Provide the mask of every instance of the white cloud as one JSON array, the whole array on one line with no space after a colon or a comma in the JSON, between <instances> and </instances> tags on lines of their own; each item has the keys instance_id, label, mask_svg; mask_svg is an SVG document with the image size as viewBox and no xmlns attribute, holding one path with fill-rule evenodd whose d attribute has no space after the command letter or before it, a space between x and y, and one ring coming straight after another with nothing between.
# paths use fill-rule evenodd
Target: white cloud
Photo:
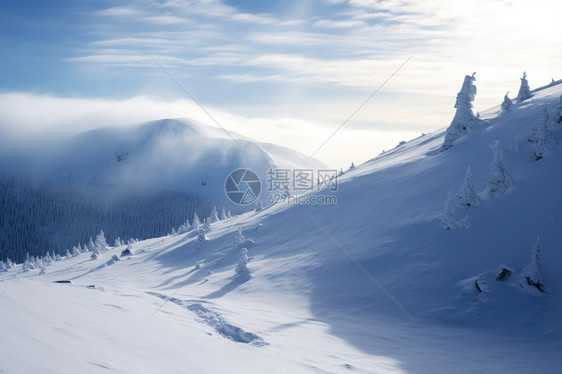
<instances>
[{"instance_id":1,"label":"white cloud","mask_svg":"<svg viewBox=\"0 0 562 374\"><path fill-rule=\"evenodd\" d=\"M313 23L313 25L317 27L336 28L346 28L357 27L366 26L365 22L358 20L335 21L333 20L319 20Z\"/></svg>"},{"instance_id":2,"label":"white cloud","mask_svg":"<svg viewBox=\"0 0 562 374\"><path fill-rule=\"evenodd\" d=\"M95 15L103 16L116 17L138 17L145 16L146 12L135 8L129 7L113 7L105 9L94 12Z\"/></svg>"},{"instance_id":3,"label":"white cloud","mask_svg":"<svg viewBox=\"0 0 562 374\"><path fill-rule=\"evenodd\" d=\"M508 90L515 94L523 70L527 70L532 88L560 78L559 63L562 58L558 17L562 10L560 1L440 0L428 2L405 0L323 0L327 8L317 14L301 12L298 19L282 19L271 14L252 14L241 11L218 0L170 0L162 3L124 1L124 5L95 12L96 28L90 33L98 39L82 46L67 61L82 67L93 66L99 71L123 66L138 69L140 80L148 70L152 74L159 69L151 59L151 54L173 74L188 72L192 84L204 91L205 97L220 97L221 83L232 92L239 88L238 98L248 96L247 108L238 112L241 103L231 104L226 94L214 104L219 116L243 133L261 140L293 145L305 153L310 142L282 135L301 127L308 138L316 130L320 136L329 135L328 129L336 127L414 51L414 57L388 84L372 104L366 106L333 142L339 144L349 134L359 134L362 139L371 139L367 128L373 126L373 133L384 131L386 137L394 129L413 134L447 126L452 115L454 99L465 75L477 71L478 94L475 103L477 111L499 104ZM182 116L178 108L189 109L189 104L180 100L173 104L138 98L117 102L92 101L93 112L83 107L84 101L67 99L57 105L72 108L64 113L45 111L59 123L90 123L89 119L77 113L90 113L92 118L98 118L103 112L114 113L101 121L117 123L174 116L181 117L197 113L197 108ZM374 138L370 150L348 150L356 161L373 156L384 145ZM307 93L320 91L322 98L306 97ZM9 118L10 107L5 107L2 117ZM258 131L243 123L256 125L263 124ZM47 102L49 98L44 97L34 108ZM136 111L128 102L143 106ZM267 91L274 85L281 93ZM260 104L250 102L258 96ZM131 115L118 115L131 110Z\"/></svg>"},{"instance_id":4,"label":"white cloud","mask_svg":"<svg viewBox=\"0 0 562 374\"><path fill-rule=\"evenodd\" d=\"M167 118L186 118L215 127L217 126L196 104L188 100L163 101L147 97L135 97L123 100L66 98L49 95L39 95L13 92L0 94L0 130L4 142L16 146L22 142L44 142L74 135L95 128L106 126L126 126L153 120ZM331 109L322 108L326 117L321 122L288 116L266 117L235 114L224 109L211 106L205 107L220 124L228 130L262 142L280 144L297 150L307 155L311 154L341 123L343 116L349 115L355 104L351 103L341 103L341 105L331 105ZM381 150L395 145L397 137L401 140L418 136L421 131L414 128L406 131L396 130L394 124L386 127L367 126L359 127L355 123L342 130L316 157L335 167L344 167L352 161L362 162L375 156Z\"/></svg>"}]
</instances>

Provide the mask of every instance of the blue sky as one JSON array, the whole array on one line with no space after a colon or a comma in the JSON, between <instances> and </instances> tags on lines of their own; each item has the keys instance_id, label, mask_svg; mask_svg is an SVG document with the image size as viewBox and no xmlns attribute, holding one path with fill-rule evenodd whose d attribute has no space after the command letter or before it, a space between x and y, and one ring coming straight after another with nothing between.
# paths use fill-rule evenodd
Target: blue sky
<instances>
[{"instance_id":1,"label":"blue sky","mask_svg":"<svg viewBox=\"0 0 562 374\"><path fill-rule=\"evenodd\" d=\"M107 108L97 118L105 124L154 119L158 116L192 118L207 122L170 78L165 75L149 56L154 57L187 89L219 118L224 126L259 140L280 143L309 154L336 128L409 56L415 55L371 102L316 156L335 166L345 166L352 161L362 162L404 139L448 125L454 110L452 106L464 75L477 71L478 94L474 107L481 110L500 103L506 91L515 96L523 70L527 71L531 87L546 84L552 78L559 79L561 55L558 17L562 10L557 1L468 0L464 1L356 0L242 1L229 0L97 1L4 1L0 13L0 97L0 126L42 128L73 120L79 130L93 115L86 105ZM139 99L145 104L128 115L123 108ZM44 110L33 117L27 108L31 105ZM61 118L60 107L74 106Z\"/></svg>"}]
</instances>

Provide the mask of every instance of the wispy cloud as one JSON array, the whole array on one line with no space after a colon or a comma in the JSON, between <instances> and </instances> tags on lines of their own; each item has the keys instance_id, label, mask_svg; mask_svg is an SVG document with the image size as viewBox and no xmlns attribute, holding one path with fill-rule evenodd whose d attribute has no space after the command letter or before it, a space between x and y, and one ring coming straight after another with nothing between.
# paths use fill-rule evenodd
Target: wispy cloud
<instances>
[{"instance_id":1,"label":"wispy cloud","mask_svg":"<svg viewBox=\"0 0 562 374\"><path fill-rule=\"evenodd\" d=\"M51 95L40 95L14 92L0 94L0 131L2 135L0 147L17 147L23 142L27 144L38 142L43 143L70 136L101 126L127 126L157 119L170 118L182 118L211 126L215 126L196 104L187 99L164 101L145 96L139 96L124 100L63 98ZM289 116L273 118L239 115L219 107L209 106L207 108L219 122L230 131L244 135L258 141L283 145L310 154L315 141L319 143L329 135L330 128L312 118L297 118ZM372 148L388 148L395 145L397 136L402 140L418 136L421 130L415 127L407 128L390 124L376 129L356 126L344 129L319 157L325 162L333 166L344 167L350 160L363 161L373 156ZM324 108L325 120L334 125L334 113ZM343 162L338 152L346 153L346 158Z\"/></svg>"},{"instance_id":2,"label":"wispy cloud","mask_svg":"<svg viewBox=\"0 0 562 374\"><path fill-rule=\"evenodd\" d=\"M414 58L385 88L373 103L363 109L346 130L365 131L370 126L377 131L399 129L415 132L429 131L449 124L454 98L465 74L477 71L478 93L475 104L477 110L497 105L507 91L516 92L522 70L528 70L532 88L559 78L559 62L562 58L558 22L561 6L557 0L541 0L530 2L503 0L478 0L421 2L412 0L327 0L299 3L294 12L277 11L272 3L263 2L257 12L249 2L243 9L218 0L166 0L158 2L123 0L118 5L81 15L82 24L73 28L82 37L50 50L61 51L56 62L68 69L57 82L73 82L72 92L83 92L87 97L89 87L108 85L109 96L119 87L121 96L129 97L158 92L175 99L183 94L162 75L149 56L154 56L178 79L190 87L210 106L221 107L223 112L242 113L246 122L256 124L255 117L279 125L295 124L279 118L299 118L311 123L310 128L328 132L342 120L408 56L415 52ZM33 81L27 87L37 87ZM51 91L40 86L42 92Z\"/></svg>"}]
</instances>

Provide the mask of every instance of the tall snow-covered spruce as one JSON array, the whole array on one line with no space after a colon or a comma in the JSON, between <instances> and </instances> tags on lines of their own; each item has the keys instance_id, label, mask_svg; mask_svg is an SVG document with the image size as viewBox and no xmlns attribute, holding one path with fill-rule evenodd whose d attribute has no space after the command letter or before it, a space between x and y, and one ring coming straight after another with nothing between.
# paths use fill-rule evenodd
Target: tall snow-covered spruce
<instances>
[{"instance_id":1,"label":"tall snow-covered spruce","mask_svg":"<svg viewBox=\"0 0 562 374\"><path fill-rule=\"evenodd\" d=\"M503 156L503 152L499 145L499 141L495 140L490 146L494 153L490 164L487 182L486 195L491 198L496 198L504 195L509 188L513 186L514 181L504 164Z\"/></svg>"},{"instance_id":2,"label":"tall snow-covered spruce","mask_svg":"<svg viewBox=\"0 0 562 374\"><path fill-rule=\"evenodd\" d=\"M454 142L461 137L471 131L480 121L474 114L472 109L475 96L477 92L476 86L474 85L475 77L475 72L471 75L466 75L461 89L456 98L455 107L457 109L454 117L450 125L446 130L444 142L441 148L442 152L452 147Z\"/></svg>"},{"instance_id":3,"label":"tall snow-covered spruce","mask_svg":"<svg viewBox=\"0 0 562 374\"><path fill-rule=\"evenodd\" d=\"M198 230L200 228L201 224L201 222L197 214L197 213L194 212L194 216L192 221L192 225L195 230Z\"/></svg>"},{"instance_id":4,"label":"tall snow-covered spruce","mask_svg":"<svg viewBox=\"0 0 562 374\"><path fill-rule=\"evenodd\" d=\"M99 249L102 252L107 251L109 248L103 230L101 230L99 234L96 236L95 243L95 247Z\"/></svg>"},{"instance_id":5,"label":"tall snow-covered spruce","mask_svg":"<svg viewBox=\"0 0 562 374\"><path fill-rule=\"evenodd\" d=\"M546 104L545 104L540 118L533 127L530 135L528 138L529 142L534 143L534 150L532 154L532 159L537 161L543 158L548 151L555 148L558 144L557 138L550 130L552 124L548 112Z\"/></svg>"},{"instance_id":6,"label":"tall snow-covered spruce","mask_svg":"<svg viewBox=\"0 0 562 374\"><path fill-rule=\"evenodd\" d=\"M532 96L528 83L526 73L525 71L522 78L521 79L521 83L519 91L517 97L517 103L519 103L531 97Z\"/></svg>"},{"instance_id":7,"label":"tall snow-covered spruce","mask_svg":"<svg viewBox=\"0 0 562 374\"><path fill-rule=\"evenodd\" d=\"M213 208L210 217L209 216L211 223L213 223L218 222L219 220L218 212L216 206L213 206Z\"/></svg>"}]
</instances>

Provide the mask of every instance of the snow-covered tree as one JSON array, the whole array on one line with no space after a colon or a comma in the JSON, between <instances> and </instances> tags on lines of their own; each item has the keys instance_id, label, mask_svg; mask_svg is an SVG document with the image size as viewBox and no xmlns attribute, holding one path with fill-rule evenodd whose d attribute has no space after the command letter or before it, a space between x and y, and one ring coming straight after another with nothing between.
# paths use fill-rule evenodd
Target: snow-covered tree
<instances>
[{"instance_id":1,"label":"snow-covered tree","mask_svg":"<svg viewBox=\"0 0 562 374\"><path fill-rule=\"evenodd\" d=\"M247 249L243 247L240 251L240 256L239 261L235 270L235 276L239 276L243 274L247 274L249 271L248 266L247 268L248 260Z\"/></svg>"},{"instance_id":2,"label":"snow-covered tree","mask_svg":"<svg viewBox=\"0 0 562 374\"><path fill-rule=\"evenodd\" d=\"M508 112L511 108L513 105L513 104L512 100L508 97L509 91L505 94L504 99L501 105L501 112L502 114Z\"/></svg>"},{"instance_id":3,"label":"snow-covered tree","mask_svg":"<svg viewBox=\"0 0 562 374\"><path fill-rule=\"evenodd\" d=\"M517 103L520 103L525 100L531 97L532 96L528 83L526 73L525 71L522 78L521 79L521 83L518 95L517 96Z\"/></svg>"},{"instance_id":4,"label":"snow-covered tree","mask_svg":"<svg viewBox=\"0 0 562 374\"><path fill-rule=\"evenodd\" d=\"M106 241L105 235L102 229L98 235L97 235L94 243L95 245L95 247L99 248L100 251L103 252L109 249L109 247Z\"/></svg>"},{"instance_id":5,"label":"snow-covered tree","mask_svg":"<svg viewBox=\"0 0 562 374\"><path fill-rule=\"evenodd\" d=\"M254 212L259 212L263 209L262 206L262 205L260 201L256 201L254 204Z\"/></svg>"},{"instance_id":6,"label":"snow-covered tree","mask_svg":"<svg viewBox=\"0 0 562 374\"><path fill-rule=\"evenodd\" d=\"M532 156L533 159L537 161L543 158L547 151L556 147L558 143L555 135L550 131L551 123L550 118L547 110L547 106L545 104L540 118L534 125L528 140L534 144L534 150Z\"/></svg>"},{"instance_id":7,"label":"snow-covered tree","mask_svg":"<svg viewBox=\"0 0 562 374\"><path fill-rule=\"evenodd\" d=\"M76 246L75 245L72 249L72 257L75 257L80 255L81 253L78 247Z\"/></svg>"},{"instance_id":8,"label":"snow-covered tree","mask_svg":"<svg viewBox=\"0 0 562 374\"><path fill-rule=\"evenodd\" d=\"M198 234L197 238L198 244L199 246L203 244L208 240L206 236L205 231L201 228L200 228L197 230Z\"/></svg>"},{"instance_id":9,"label":"snow-covered tree","mask_svg":"<svg viewBox=\"0 0 562 374\"><path fill-rule=\"evenodd\" d=\"M94 252L96 249L96 247L91 237L90 237L88 242L86 246L89 252Z\"/></svg>"},{"instance_id":10,"label":"snow-covered tree","mask_svg":"<svg viewBox=\"0 0 562 374\"><path fill-rule=\"evenodd\" d=\"M227 218L232 218L233 216L230 209L228 209L227 212Z\"/></svg>"},{"instance_id":11,"label":"snow-covered tree","mask_svg":"<svg viewBox=\"0 0 562 374\"><path fill-rule=\"evenodd\" d=\"M191 225L189 222L189 220L186 220L178 229L177 234L182 234L187 232L191 229ZM174 231L174 235L176 233L175 229Z\"/></svg>"},{"instance_id":12,"label":"snow-covered tree","mask_svg":"<svg viewBox=\"0 0 562 374\"><path fill-rule=\"evenodd\" d=\"M68 249L66 249L66 253L65 254L66 258L68 258L72 257L72 255Z\"/></svg>"},{"instance_id":13,"label":"snow-covered tree","mask_svg":"<svg viewBox=\"0 0 562 374\"><path fill-rule=\"evenodd\" d=\"M234 244L237 245L241 245L244 241L245 238L242 232L242 227L239 227L235 235L234 240Z\"/></svg>"},{"instance_id":14,"label":"snow-covered tree","mask_svg":"<svg viewBox=\"0 0 562 374\"><path fill-rule=\"evenodd\" d=\"M448 194L447 198L445 202L444 210L440 218L441 225L447 230L453 229L456 224L453 213L454 213L453 192L451 189Z\"/></svg>"},{"instance_id":15,"label":"snow-covered tree","mask_svg":"<svg viewBox=\"0 0 562 374\"><path fill-rule=\"evenodd\" d=\"M114 242L114 247L119 247L123 245L122 241L121 241L120 237L117 237Z\"/></svg>"},{"instance_id":16,"label":"snow-covered tree","mask_svg":"<svg viewBox=\"0 0 562 374\"><path fill-rule=\"evenodd\" d=\"M472 109L475 96L477 92L476 86L474 85L475 77L475 72L472 76L466 75L461 89L456 98L455 107L457 109L454 117L450 125L446 130L444 142L441 148L442 151L446 150L452 147L454 142L459 138L467 133L478 124L480 120L475 116Z\"/></svg>"},{"instance_id":17,"label":"snow-covered tree","mask_svg":"<svg viewBox=\"0 0 562 374\"><path fill-rule=\"evenodd\" d=\"M348 169L348 171L354 170L356 167L353 161Z\"/></svg>"},{"instance_id":18,"label":"snow-covered tree","mask_svg":"<svg viewBox=\"0 0 562 374\"><path fill-rule=\"evenodd\" d=\"M202 230L206 232L210 232L211 230L211 219L209 216L205 221L201 228L202 228Z\"/></svg>"},{"instance_id":19,"label":"snow-covered tree","mask_svg":"<svg viewBox=\"0 0 562 374\"><path fill-rule=\"evenodd\" d=\"M455 200L457 207L467 208L478 204L479 198L474 189L472 181L471 171L471 167L468 167L465 176L463 184L460 188L455 195Z\"/></svg>"},{"instance_id":20,"label":"snow-covered tree","mask_svg":"<svg viewBox=\"0 0 562 374\"><path fill-rule=\"evenodd\" d=\"M6 266L2 260L0 260L0 272L7 271L7 270Z\"/></svg>"},{"instance_id":21,"label":"snow-covered tree","mask_svg":"<svg viewBox=\"0 0 562 374\"><path fill-rule=\"evenodd\" d=\"M169 235L173 236L177 235L176 231L174 227L172 227L172 229Z\"/></svg>"},{"instance_id":22,"label":"snow-covered tree","mask_svg":"<svg viewBox=\"0 0 562 374\"><path fill-rule=\"evenodd\" d=\"M47 266L51 264L53 260L49 252L47 252L45 256L43 258L43 262L45 266Z\"/></svg>"},{"instance_id":23,"label":"snow-covered tree","mask_svg":"<svg viewBox=\"0 0 562 374\"><path fill-rule=\"evenodd\" d=\"M22 265L22 272L28 272L33 268L31 263L27 258L24 263Z\"/></svg>"},{"instance_id":24,"label":"snow-covered tree","mask_svg":"<svg viewBox=\"0 0 562 374\"><path fill-rule=\"evenodd\" d=\"M197 214L198 213L194 213L194 216L192 221L192 225L195 230L198 230L200 228L201 224L201 222Z\"/></svg>"},{"instance_id":25,"label":"snow-covered tree","mask_svg":"<svg viewBox=\"0 0 562 374\"><path fill-rule=\"evenodd\" d=\"M490 164L487 182L486 195L491 198L496 198L502 196L509 188L513 186L514 181L504 164L503 157L503 152L499 145L499 141L494 141L490 147L494 152L492 160Z\"/></svg>"},{"instance_id":26,"label":"snow-covered tree","mask_svg":"<svg viewBox=\"0 0 562 374\"><path fill-rule=\"evenodd\" d=\"M222 206L221 215L220 219L223 220L227 219L226 209L227 208L223 207Z\"/></svg>"},{"instance_id":27,"label":"snow-covered tree","mask_svg":"<svg viewBox=\"0 0 562 374\"><path fill-rule=\"evenodd\" d=\"M531 250L531 261L522 271L520 277L520 286L524 288L528 286L536 287L535 288L544 293L544 285L542 273L542 257L541 248L540 237L537 237L536 243Z\"/></svg>"},{"instance_id":28,"label":"snow-covered tree","mask_svg":"<svg viewBox=\"0 0 562 374\"><path fill-rule=\"evenodd\" d=\"M94 260L98 258L99 256L97 252L92 252L90 258Z\"/></svg>"},{"instance_id":29,"label":"snow-covered tree","mask_svg":"<svg viewBox=\"0 0 562 374\"><path fill-rule=\"evenodd\" d=\"M469 229L469 224L468 215L466 214L461 218L459 219L455 216L459 216L456 211L457 207L457 203L455 199L455 195L451 189L448 193L445 203L443 212L440 218L440 222L444 229L449 230L458 227L464 229Z\"/></svg>"},{"instance_id":30,"label":"snow-covered tree","mask_svg":"<svg viewBox=\"0 0 562 374\"><path fill-rule=\"evenodd\" d=\"M213 206L212 213L211 211L210 219L211 223L215 223L215 222L219 221L218 210L217 212L216 206Z\"/></svg>"},{"instance_id":31,"label":"snow-covered tree","mask_svg":"<svg viewBox=\"0 0 562 374\"><path fill-rule=\"evenodd\" d=\"M44 266L42 259L39 257L32 257L32 263L36 266L33 266L37 269L39 269L43 266Z\"/></svg>"},{"instance_id":32,"label":"snow-covered tree","mask_svg":"<svg viewBox=\"0 0 562 374\"><path fill-rule=\"evenodd\" d=\"M561 93L560 100L560 101L556 110L555 122L559 124L562 123L562 95Z\"/></svg>"}]
</instances>

